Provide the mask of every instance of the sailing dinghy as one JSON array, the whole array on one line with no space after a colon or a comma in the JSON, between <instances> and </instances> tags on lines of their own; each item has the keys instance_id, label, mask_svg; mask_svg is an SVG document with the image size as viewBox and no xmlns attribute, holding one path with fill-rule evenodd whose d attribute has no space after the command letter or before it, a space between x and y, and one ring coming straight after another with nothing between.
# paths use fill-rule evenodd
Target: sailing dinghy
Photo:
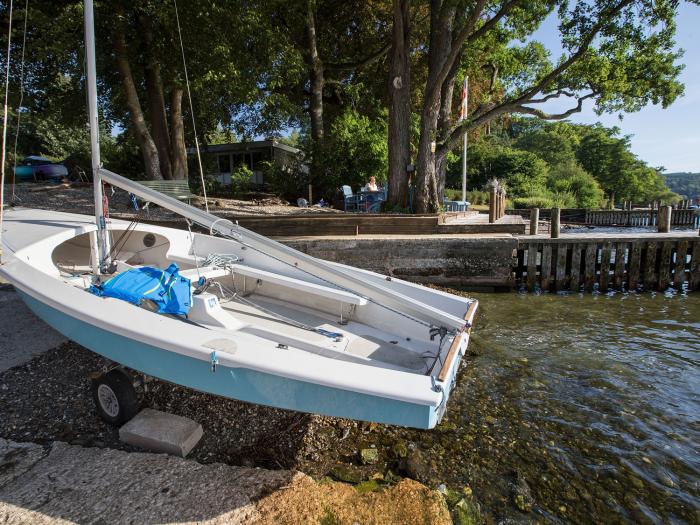
<instances>
[{"instance_id":1,"label":"sailing dinghy","mask_svg":"<svg viewBox=\"0 0 700 525\"><path fill-rule=\"evenodd\" d=\"M463 355L466 351L478 302L368 271L319 260L101 168L99 157L91 0L85 2L88 81L95 202L95 217L27 208L5 209L2 233L0 275L14 285L23 300L43 320L70 339L122 366L96 380L94 391L98 411L108 422L121 423L136 413L131 375L136 372L208 393L274 407L347 418L422 428L433 428L442 418ZM192 291L184 314L161 310L149 300L128 301L94 291L116 285L114 279L172 267ZM205 233L105 218L103 184L109 184L171 211L206 229ZM163 280L163 298L169 285Z\"/></svg>"}]
</instances>

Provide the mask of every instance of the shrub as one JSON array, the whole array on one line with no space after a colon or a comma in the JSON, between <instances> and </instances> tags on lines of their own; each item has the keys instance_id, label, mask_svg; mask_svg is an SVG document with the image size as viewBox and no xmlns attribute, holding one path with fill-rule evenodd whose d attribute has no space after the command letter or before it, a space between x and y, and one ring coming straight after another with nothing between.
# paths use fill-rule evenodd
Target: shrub
<instances>
[{"instance_id":1,"label":"shrub","mask_svg":"<svg viewBox=\"0 0 700 525\"><path fill-rule=\"evenodd\" d=\"M474 205L488 204L489 200L489 193L485 191L471 190L467 192L467 201ZM445 197L449 200L462 200L462 194L461 189L447 188L445 190Z\"/></svg>"},{"instance_id":2,"label":"shrub","mask_svg":"<svg viewBox=\"0 0 700 525\"><path fill-rule=\"evenodd\" d=\"M250 190L252 186L253 176L253 172L245 165L240 165L234 169L231 174L231 188L234 194L244 193Z\"/></svg>"},{"instance_id":3,"label":"shrub","mask_svg":"<svg viewBox=\"0 0 700 525\"><path fill-rule=\"evenodd\" d=\"M513 199L513 204L515 209L522 209L537 208L546 209L554 207L554 201L550 197L542 196L537 196L533 197L520 197Z\"/></svg>"},{"instance_id":4,"label":"shrub","mask_svg":"<svg viewBox=\"0 0 700 525\"><path fill-rule=\"evenodd\" d=\"M297 161L283 169L272 161L266 161L262 163L263 176L271 191L281 197L291 202L295 202L297 198L308 195L308 169L302 164L301 159L297 159Z\"/></svg>"},{"instance_id":5,"label":"shrub","mask_svg":"<svg viewBox=\"0 0 700 525\"><path fill-rule=\"evenodd\" d=\"M568 193L574 197L574 205L578 207L587 208L596 208L600 207L604 197L603 191L596 179L582 168L578 163L567 163L555 166L550 172L548 179L548 186L554 191L560 193Z\"/></svg>"}]
</instances>

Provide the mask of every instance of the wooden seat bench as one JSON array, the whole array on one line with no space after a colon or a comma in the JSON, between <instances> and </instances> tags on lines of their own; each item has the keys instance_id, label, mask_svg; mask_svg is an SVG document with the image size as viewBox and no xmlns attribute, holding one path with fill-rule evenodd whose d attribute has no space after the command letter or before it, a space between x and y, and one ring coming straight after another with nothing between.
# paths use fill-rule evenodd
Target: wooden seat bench
<instances>
[{"instance_id":1,"label":"wooden seat bench","mask_svg":"<svg viewBox=\"0 0 700 525\"><path fill-rule=\"evenodd\" d=\"M174 198L183 201L190 202L192 198L197 196L190 191L188 180L184 179L180 179L176 180L154 180L138 181L142 185Z\"/></svg>"}]
</instances>

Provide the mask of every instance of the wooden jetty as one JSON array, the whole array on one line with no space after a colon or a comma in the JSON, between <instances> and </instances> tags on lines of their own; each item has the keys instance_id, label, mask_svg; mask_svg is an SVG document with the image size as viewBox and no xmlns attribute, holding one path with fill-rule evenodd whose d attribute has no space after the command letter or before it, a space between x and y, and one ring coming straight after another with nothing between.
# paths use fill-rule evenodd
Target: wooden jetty
<instances>
[{"instance_id":1,"label":"wooden jetty","mask_svg":"<svg viewBox=\"0 0 700 525\"><path fill-rule=\"evenodd\" d=\"M585 213L584 224L599 226L622 226L637 227L656 226L658 222L658 210L646 209L636 209L634 210L587 210ZM700 227L700 215L691 209L673 209L671 216L671 226L686 226L690 228L696 228Z\"/></svg>"},{"instance_id":2,"label":"wooden jetty","mask_svg":"<svg viewBox=\"0 0 700 525\"><path fill-rule=\"evenodd\" d=\"M287 237L319 237L361 235L424 235L494 233L525 234L526 222L517 216L504 216L493 223L488 222L489 215L472 211L420 215L332 213L313 213L286 215L236 215L217 212L218 216L236 222L241 226L263 235L274 238ZM150 221L160 224L160 221Z\"/></svg>"},{"instance_id":3,"label":"wooden jetty","mask_svg":"<svg viewBox=\"0 0 700 525\"><path fill-rule=\"evenodd\" d=\"M553 291L634 290L638 289L663 291L671 287L679 289L685 284L688 290L697 290L700 285L700 235L651 234L639 235L620 234L607 236L599 234L576 234L557 239L535 236L519 239L515 269L515 286L525 287L529 291L542 290Z\"/></svg>"},{"instance_id":4,"label":"wooden jetty","mask_svg":"<svg viewBox=\"0 0 700 525\"><path fill-rule=\"evenodd\" d=\"M386 275L417 282L479 290L544 290L549 291L666 290L669 286L690 291L700 290L700 235L696 232L648 233L565 233L554 239L547 235L523 235L526 225L522 218L505 215L494 224L489 224L487 214L461 213L442 216L411 216L410 220L396 220L390 216L339 214L338 218L314 214L292 217L260 216L241 218L241 225L275 237L282 242L313 256L382 273ZM518 229L518 233L488 231L497 227ZM184 222L160 221L165 225L186 228Z\"/></svg>"},{"instance_id":5,"label":"wooden jetty","mask_svg":"<svg viewBox=\"0 0 700 525\"><path fill-rule=\"evenodd\" d=\"M659 208L638 208L629 210L588 210L581 208L574 208L570 209L561 209L561 222L595 226L636 227L653 227L658 225ZM696 229L700 227L700 214L696 209L672 209L671 220L671 225L677 227L686 227L690 229ZM517 210L505 210L508 215L519 215L526 219L530 217L530 209L519 209ZM551 209L539 209L539 220L550 220Z\"/></svg>"}]
</instances>

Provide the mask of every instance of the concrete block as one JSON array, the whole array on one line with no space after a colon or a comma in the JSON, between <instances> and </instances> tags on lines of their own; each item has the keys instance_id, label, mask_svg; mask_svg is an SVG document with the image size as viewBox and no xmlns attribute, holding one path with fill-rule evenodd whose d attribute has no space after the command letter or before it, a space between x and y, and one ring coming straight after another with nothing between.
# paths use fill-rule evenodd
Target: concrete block
<instances>
[{"instance_id":1,"label":"concrete block","mask_svg":"<svg viewBox=\"0 0 700 525\"><path fill-rule=\"evenodd\" d=\"M150 409L144 409L135 417L120 428L119 433L120 440L128 444L156 452L163 452L184 458L196 445L203 435L203 430L201 425L188 418Z\"/></svg>"}]
</instances>

